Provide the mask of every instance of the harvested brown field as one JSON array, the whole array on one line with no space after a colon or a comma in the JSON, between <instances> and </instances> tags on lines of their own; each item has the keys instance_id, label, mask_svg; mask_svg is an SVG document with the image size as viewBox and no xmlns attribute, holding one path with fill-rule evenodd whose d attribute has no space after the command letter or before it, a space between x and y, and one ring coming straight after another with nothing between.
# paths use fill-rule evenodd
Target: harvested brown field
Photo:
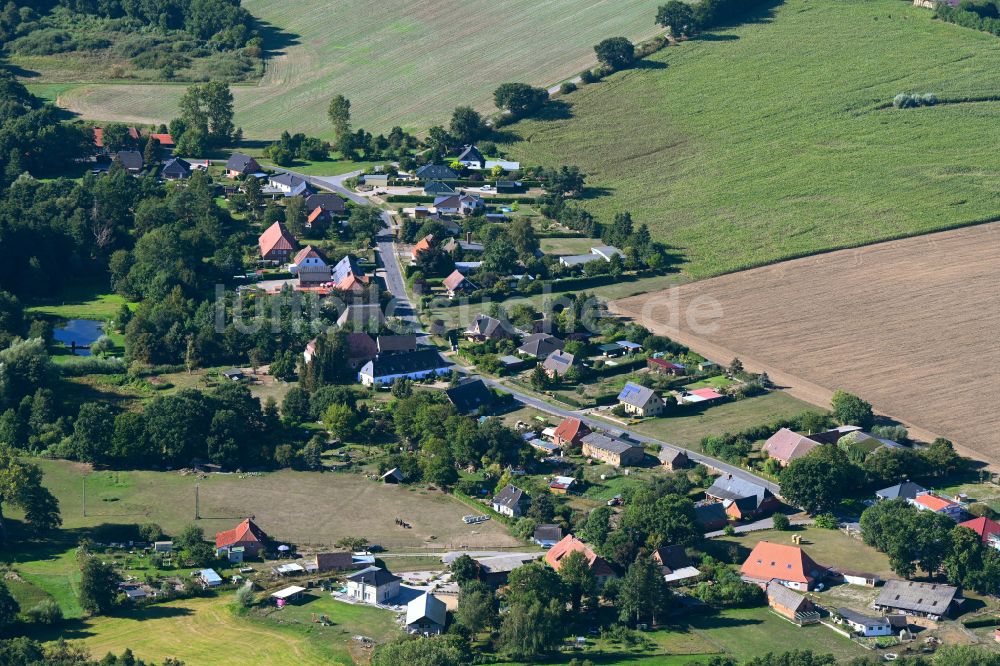
<instances>
[{"instance_id":1,"label":"harvested brown field","mask_svg":"<svg viewBox=\"0 0 1000 666\"><path fill-rule=\"evenodd\" d=\"M870 400L877 411L910 426L911 434L921 439L944 435L965 451L994 464L1000 462L1000 257L1000 222L809 257L684 285L675 289L615 301L611 308L724 364L738 356L748 369L767 372L773 380L804 400L827 407L832 391L840 387Z\"/></svg>"}]
</instances>

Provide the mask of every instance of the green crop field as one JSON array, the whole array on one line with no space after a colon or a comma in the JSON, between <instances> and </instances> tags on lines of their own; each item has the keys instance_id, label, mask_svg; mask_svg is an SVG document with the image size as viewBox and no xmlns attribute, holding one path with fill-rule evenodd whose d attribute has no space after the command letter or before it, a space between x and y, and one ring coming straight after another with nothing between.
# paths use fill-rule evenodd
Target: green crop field
<instances>
[{"instance_id":1,"label":"green crop field","mask_svg":"<svg viewBox=\"0 0 1000 666\"><path fill-rule=\"evenodd\" d=\"M484 0L409 0L384 6L360 0L344 0L333 5L312 0L248 0L242 5L262 20L284 31L291 41L267 62L266 73L258 85L235 86L237 121L249 138L275 138L284 129L325 136L332 134L325 112L330 96L344 93L351 101L355 125L386 132L394 125L421 131L434 124L446 122L454 106L468 104L486 110L492 108L491 93L500 83L514 80L549 86L573 75L594 62L592 46L604 38L621 34L638 39L655 34L654 18L658 0L626 0L614 3L595 0L538 3L531 0L511 0L501 3ZM175 85L103 84L86 78L77 89L59 91L60 103L88 118L149 123L164 121L176 114L177 101L185 88Z\"/></svg>"},{"instance_id":2,"label":"green crop field","mask_svg":"<svg viewBox=\"0 0 1000 666\"><path fill-rule=\"evenodd\" d=\"M645 67L621 73L566 96L570 119L523 122L510 128L524 139L509 146L511 157L527 164L579 165L595 188L605 188L584 204L606 223L616 211L630 210L637 222L648 223L655 237L677 247L685 257L684 273L699 278L837 247L853 246L1000 217L1000 156L993 148L1000 139L1000 101L954 103L904 110L884 108L899 92L934 93L942 100L1000 98L1000 41L991 35L932 20L932 12L892 0L841 2L834 0L788 0L755 21L655 53Z\"/></svg>"}]
</instances>

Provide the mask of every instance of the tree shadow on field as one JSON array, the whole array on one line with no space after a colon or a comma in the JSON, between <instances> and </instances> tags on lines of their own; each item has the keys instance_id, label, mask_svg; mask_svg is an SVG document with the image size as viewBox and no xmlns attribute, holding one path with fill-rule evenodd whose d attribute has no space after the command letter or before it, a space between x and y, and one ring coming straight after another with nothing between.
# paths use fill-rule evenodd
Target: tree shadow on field
<instances>
[{"instance_id":1,"label":"tree shadow on field","mask_svg":"<svg viewBox=\"0 0 1000 666\"><path fill-rule=\"evenodd\" d=\"M705 33L693 38L700 41L713 42L725 42L738 41L741 37L731 34L725 34Z\"/></svg>"},{"instance_id":2,"label":"tree shadow on field","mask_svg":"<svg viewBox=\"0 0 1000 666\"><path fill-rule=\"evenodd\" d=\"M775 9L783 4L785 0L763 0L762 2L754 3L743 12L728 17L712 27L714 29L722 29L740 26L740 25L770 23L774 19L775 13ZM732 41L727 38L717 41Z\"/></svg>"},{"instance_id":3,"label":"tree shadow on field","mask_svg":"<svg viewBox=\"0 0 1000 666\"><path fill-rule=\"evenodd\" d=\"M636 70L662 70L668 67L666 63L654 60L646 59L642 59L635 62L630 68Z\"/></svg>"},{"instance_id":4,"label":"tree shadow on field","mask_svg":"<svg viewBox=\"0 0 1000 666\"><path fill-rule=\"evenodd\" d=\"M15 64L3 61L0 61L0 68L7 70L9 72L16 77L23 78L36 78L40 76L40 73L36 71L27 69Z\"/></svg>"},{"instance_id":5,"label":"tree shadow on field","mask_svg":"<svg viewBox=\"0 0 1000 666\"><path fill-rule=\"evenodd\" d=\"M263 42L265 60L284 53L288 47L298 45L301 43L298 35L284 30L264 21L257 19L256 23Z\"/></svg>"},{"instance_id":6,"label":"tree shadow on field","mask_svg":"<svg viewBox=\"0 0 1000 666\"><path fill-rule=\"evenodd\" d=\"M555 99L549 99L538 113L534 114L531 119L543 121L552 121L569 119L573 117L571 105L563 100Z\"/></svg>"}]
</instances>

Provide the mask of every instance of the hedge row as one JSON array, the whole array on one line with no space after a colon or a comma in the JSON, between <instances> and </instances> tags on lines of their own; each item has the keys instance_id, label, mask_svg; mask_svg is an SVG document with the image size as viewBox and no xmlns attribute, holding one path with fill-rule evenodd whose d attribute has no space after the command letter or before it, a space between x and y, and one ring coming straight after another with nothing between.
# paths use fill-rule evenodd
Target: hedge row
<instances>
[{"instance_id":1,"label":"hedge row","mask_svg":"<svg viewBox=\"0 0 1000 666\"><path fill-rule=\"evenodd\" d=\"M386 197L386 201L390 203L432 203L436 197L420 195L390 195ZM516 196L512 197L504 196L492 197L487 202L491 204L508 204L512 203L525 204L534 204L538 200L534 197L524 197Z\"/></svg>"}]
</instances>

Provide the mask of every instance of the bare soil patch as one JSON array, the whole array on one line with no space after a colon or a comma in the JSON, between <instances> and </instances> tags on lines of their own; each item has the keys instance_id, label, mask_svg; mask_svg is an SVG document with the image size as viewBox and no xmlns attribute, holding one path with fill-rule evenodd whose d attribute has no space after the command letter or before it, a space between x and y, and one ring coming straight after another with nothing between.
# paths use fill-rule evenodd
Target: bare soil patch
<instances>
[{"instance_id":1,"label":"bare soil patch","mask_svg":"<svg viewBox=\"0 0 1000 666\"><path fill-rule=\"evenodd\" d=\"M718 362L727 363L737 355L749 369L767 371L773 380L804 400L825 407L837 387L856 393L873 403L877 411L906 423L917 438L945 436L964 450L995 464L1000 461L1000 364L1000 224L994 223L798 259L613 302L612 309L680 342Z\"/></svg>"}]
</instances>

